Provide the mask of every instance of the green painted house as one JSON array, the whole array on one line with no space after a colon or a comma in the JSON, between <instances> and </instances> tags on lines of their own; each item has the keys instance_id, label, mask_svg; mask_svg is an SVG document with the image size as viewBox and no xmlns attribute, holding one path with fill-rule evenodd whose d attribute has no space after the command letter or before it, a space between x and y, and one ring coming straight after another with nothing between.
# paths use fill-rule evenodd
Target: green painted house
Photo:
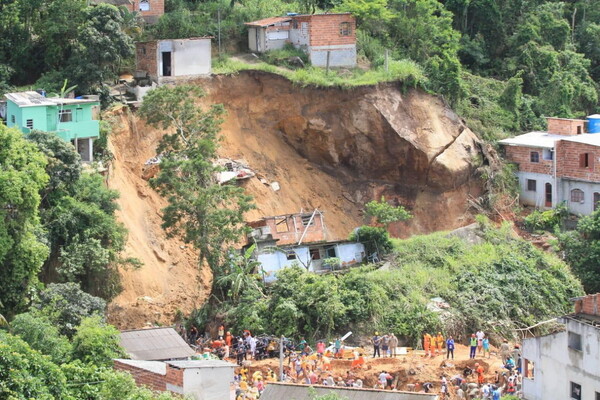
<instances>
[{"instance_id":1,"label":"green painted house","mask_svg":"<svg viewBox=\"0 0 600 400\"><path fill-rule=\"evenodd\" d=\"M56 133L62 139L73 144L84 162L89 162L93 160L93 140L99 137L99 126L100 104L97 96L89 96L80 99L58 98L50 98L33 91L10 93L5 95L7 100L6 111L7 127L16 127L26 134L34 130Z\"/></svg>"}]
</instances>

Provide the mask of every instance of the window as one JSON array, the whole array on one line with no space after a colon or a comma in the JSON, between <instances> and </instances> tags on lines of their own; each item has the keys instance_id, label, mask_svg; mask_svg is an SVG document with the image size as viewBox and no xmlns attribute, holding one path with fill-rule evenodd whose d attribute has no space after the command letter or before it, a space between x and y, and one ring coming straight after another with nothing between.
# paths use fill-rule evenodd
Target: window
<instances>
[{"instance_id":1,"label":"window","mask_svg":"<svg viewBox=\"0 0 600 400\"><path fill-rule=\"evenodd\" d=\"M327 248L325 248L326 258L332 258L337 257L336 250L335 246L331 246Z\"/></svg>"},{"instance_id":2,"label":"window","mask_svg":"<svg viewBox=\"0 0 600 400\"><path fill-rule=\"evenodd\" d=\"M553 150L551 149L544 149L543 152L543 159L546 160L553 160Z\"/></svg>"},{"instance_id":3,"label":"window","mask_svg":"<svg viewBox=\"0 0 600 400\"><path fill-rule=\"evenodd\" d=\"M298 21L297 20L293 20L292 23L292 28L294 29L298 29L299 27Z\"/></svg>"},{"instance_id":4,"label":"window","mask_svg":"<svg viewBox=\"0 0 600 400\"><path fill-rule=\"evenodd\" d=\"M310 258L313 260L320 260L320 250L317 248L313 248L309 250L310 254Z\"/></svg>"},{"instance_id":5,"label":"window","mask_svg":"<svg viewBox=\"0 0 600 400\"><path fill-rule=\"evenodd\" d=\"M573 350L582 351L582 340L581 335L574 332L569 331L568 334L568 347Z\"/></svg>"},{"instance_id":6,"label":"window","mask_svg":"<svg viewBox=\"0 0 600 400\"><path fill-rule=\"evenodd\" d=\"M536 180L527 179L527 190L535 192L536 190Z\"/></svg>"},{"instance_id":7,"label":"window","mask_svg":"<svg viewBox=\"0 0 600 400\"><path fill-rule=\"evenodd\" d=\"M592 168L592 166L593 158L591 153L583 153L579 155L579 167L582 168Z\"/></svg>"},{"instance_id":8,"label":"window","mask_svg":"<svg viewBox=\"0 0 600 400\"><path fill-rule=\"evenodd\" d=\"M351 34L351 24L348 22L344 22L340 23L340 35L345 36L350 36Z\"/></svg>"},{"instance_id":9,"label":"window","mask_svg":"<svg viewBox=\"0 0 600 400\"><path fill-rule=\"evenodd\" d=\"M11 115L11 122L14 124L16 120L15 115Z\"/></svg>"},{"instance_id":10,"label":"window","mask_svg":"<svg viewBox=\"0 0 600 400\"><path fill-rule=\"evenodd\" d=\"M140 0L139 6L139 10L142 11L150 11L150 7L149 0Z\"/></svg>"},{"instance_id":11,"label":"window","mask_svg":"<svg viewBox=\"0 0 600 400\"><path fill-rule=\"evenodd\" d=\"M600 394L599 392L595 392L595 398L596 400L600 400Z\"/></svg>"},{"instance_id":12,"label":"window","mask_svg":"<svg viewBox=\"0 0 600 400\"><path fill-rule=\"evenodd\" d=\"M60 110L59 113L59 120L61 123L68 122L72 122L72 110Z\"/></svg>"},{"instance_id":13,"label":"window","mask_svg":"<svg viewBox=\"0 0 600 400\"><path fill-rule=\"evenodd\" d=\"M582 127L583 126L579 125L577 127L577 135L583 134L582 133Z\"/></svg>"},{"instance_id":14,"label":"window","mask_svg":"<svg viewBox=\"0 0 600 400\"><path fill-rule=\"evenodd\" d=\"M27 119L26 122L26 127L29 129L33 129L34 125L33 123L33 119Z\"/></svg>"},{"instance_id":15,"label":"window","mask_svg":"<svg viewBox=\"0 0 600 400\"><path fill-rule=\"evenodd\" d=\"M539 161L539 153L537 152L530 152L530 161L533 163L538 163Z\"/></svg>"},{"instance_id":16,"label":"window","mask_svg":"<svg viewBox=\"0 0 600 400\"><path fill-rule=\"evenodd\" d=\"M296 260L297 258L296 253L292 250L290 250L286 252L286 256L287 260Z\"/></svg>"},{"instance_id":17,"label":"window","mask_svg":"<svg viewBox=\"0 0 600 400\"><path fill-rule=\"evenodd\" d=\"M576 383L572 382L570 383L571 389L571 397L569 398L576 400L581 400L581 385L580 385Z\"/></svg>"},{"instance_id":18,"label":"window","mask_svg":"<svg viewBox=\"0 0 600 400\"><path fill-rule=\"evenodd\" d=\"M288 220L287 217L282 217L280 218L275 218L276 232L280 233L289 232Z\"/></svg>"},{"instance_id":19,"label":"window","mask_svg":"<svg viewBox=\"0 0 600 400\"><path fill-rule=\"evenodd\" d=\"M571 192L571 202L576 202L583 203L584 201L584 193L582 190L578 189L573 189Z\"/></svg>"},{"instance_id":20,"label":"window","mask_svg":"<svg viewBox=\"0 0 600 400\"><path fill-rule=\"evenodd\" d=\"M312 218L312 214L310 215L305 215L301 216L302 223L304 226L308 226L310 222L310 225L314 225L315 223L314 218Z\"/></svg>"}]
</instances>

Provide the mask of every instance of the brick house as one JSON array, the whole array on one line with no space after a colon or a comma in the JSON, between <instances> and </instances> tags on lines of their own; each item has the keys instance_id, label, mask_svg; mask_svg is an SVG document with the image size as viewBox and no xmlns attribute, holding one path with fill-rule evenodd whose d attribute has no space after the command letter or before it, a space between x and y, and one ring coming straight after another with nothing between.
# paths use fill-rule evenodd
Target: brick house
<instances>
[{"instance_id":1,"label":"brick house","mask_svg":"<svg viewBox=\"0 0 600 400\"><path fill-rule=\"evenodd\" d=\"M131 12L136 12L141 15L145 22L150 23L156 23L160 17L164 14L164 6L165 0L92 0L90 4L95 5L102 3L106 3L118 6L124 6Z\"/></svg>"},{"instance_id":2,"label":"brick house","mask_svg":"<svg viewBox=\"0 0 600 400\"><path fill-rule=\"evenodd\" d=\"M283 48L286 43L290 43L306 52L312 65L322 67L328 66L335 67L356 67L356 22L354 16L349 13L328 13L326 14L300 15L292 15L285 17L276 17L245 23L248 28L248 43L250 50L259 53Z\"/></svg>"},{"instance_id":3,"label":"brick house","mask_svg":"<svg viewBox=\"0 0 600 400\"><path fill-rule=\"evenodd\" d=\"M136 43L136 70L146 72L154 82L160 83L163 79L167 79L173 77L190 77L210 74L211 70L211 37L203 37L199 38L156 40Z\"/></svg>"},{"instance_id":4,"label":"brick house","mask_svg":"<svg viewBox=\"0 0 600 400\"><path fill-rule=\"evenodd\" d=\"M217 360L154 361L114 359L114 368L119 371L123 371L131 374L137 385L144 386L156 391L168 391L182 395L187 399L206 400L216 400L229 399L230 393L230 385L234 379L234 370L236 365L225 361Z\"/></svg>"},{"instance_id":5,"label":"brick house","mask_svg":"<svg viewBox=\"0 0 600 400\"><path fill-rule=\"evenodd\" d=\"M522 385L523 398L529 400L565 399L584 400L596 400L600 398L600 293L571 299L575 304L575 313L558 318L557 322L564 324L564 330L548 335L524 339L522 349L523 380Z\"/></svg>"},{"instance_id":6,"label":"brick house","mask_svg":"<svg viewBox=\"0 0 600 400\"><path fill-rule=\"evenodd\" d=\"M313 272L325 272L330 270L330 265L324 261L330 258L339 259L340 267L345 267L362 262L365 258L365 248L363 243L344 240L328 240L328 236L323 213L317 209L312 212L305 212L265 217L257 221L249 222L248 225L252 230L247 238L245 249L256 243L256 249L255 258L261 263L265 282L269 283L275 280L275 273L284 268L297 264Z\"/></svg>"},{"instance_id":7,"label":"brick house","mask_svg":"<svg viewBox=\"0 0 600 400\"><path fill-rule=\"evenodd\" d=\"M589 215L596 209L600 200L600 134L584 132L586 120L554 118L547 118L548 128L546 132L532 132L512 138L498 141L504 147L506 158L518 166L517 176L519 181L521 203L539 208L551 208L562 202L566 203L570 211L576 214Z\"/></svg>"}]
</instances>

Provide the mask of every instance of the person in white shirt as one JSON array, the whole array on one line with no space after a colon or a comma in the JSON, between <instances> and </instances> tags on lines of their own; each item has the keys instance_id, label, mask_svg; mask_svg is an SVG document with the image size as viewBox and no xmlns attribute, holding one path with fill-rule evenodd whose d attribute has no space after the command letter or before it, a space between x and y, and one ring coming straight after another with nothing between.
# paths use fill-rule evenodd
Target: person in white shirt
<instances>
[{"instance_id":1,"label":"person in white shirt","mask_svg":"<svg viewBox=\"0 0 600 400\"><path fill-rule=\"evenodd\" d=\"M477 344L478 354L481 354L483 351L483 339L485 338L485 334L482 330L478 330L476 334L477 340Z\"/></svg>"}]
</instances>

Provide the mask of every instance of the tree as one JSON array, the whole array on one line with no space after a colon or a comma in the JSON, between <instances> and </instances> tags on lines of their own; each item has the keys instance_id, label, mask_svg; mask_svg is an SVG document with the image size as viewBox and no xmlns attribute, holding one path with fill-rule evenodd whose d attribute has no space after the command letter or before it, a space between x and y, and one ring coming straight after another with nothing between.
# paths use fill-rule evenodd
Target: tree
<instances>
[{"instance_id":1,"label":"tree","mask_svg":"<svg viewBox=\"0 0 600 400\"><path fill-rule=\"evenodd\" d=\"M362 226L350 234L349 240L354 241L358 241L364 244L366 253L370 256L376 254L377 254L379 258L388 253L392 250L392 243L390 239L389 234L386 228L366 226Z\"/></svg>"},{"instance_id":2,"label":"tree","mask_svg":"<svg viewBox=\"0 0 600 400\"><path fill-rule=\"evenodd\" d=\"M140 109L140 115L152 125L169 131L162 138L156 153L161 155L160 174L150 182L170 203L163 211L163 226L170 236L180 234L187 243L192 243L199 252L199 266L206 260L213 271L215 283L220 275L227 247L236 243L243 231L244 213L253 207L250 197L244 194L243 188L227 183L220 185L216 179L216 173L221 169L213 163L216 161L220 126L224 112L223 105L211 105L206 111L194 103L205 94L201 88L188 85L172 87L162 86L148 93Z\"/></svg>"},{"instance_id":3,"label":"tree","mask_svg":"<svg viewBox=\"0 0 600 400\"><path fill-rule=\"evenodd\" d=\"M124 31L126 23L118 8L110 4L103 3L87 9L86 22L80 28L75 46L65 71L82 92L86 92L92 89L101 87L105 80L115 77L121 65L122 61L133 56L134 52L134 46L131 37Z\"/></svg>"},{"instance_id":4,"label":"tree","mask_svg":"<svg viewBox=\"0 0 600 400\"><path fill-rule=\"evenodd\" d=\"M576 276L578 276L582 283L586 293L595 293L600 292L600 210L596 210L591 215L582 217L578 222L576 230L562 233L558 235L558 242L560 247L563 252L565 261L570 265Z\"/></svg>"},{"instance_id":5,"label":"tree","mask_svg":"<svg viewBox=\"0 0 600 400\"><path fill-rule=\"evenodd\" d=\"M77 329L76 333L72 339L73 349L72 356L86 363L90 363L97 366L104 366L108 367L112 365L112 359L122 357L126 355L120 345L120 339L119 332L114 326L105 324L99 316L91 316L83 319Z\"/></svg>"},{"instance_id":6,"label":"tree","mask_svg":"<svg viewBox=\"0 0 600 400\"><path fill-rule=\"evenodd\" d=\"M260 278L258 271L261 264L253 258L253 254L256 248L256 244L252 244L242 255L231 255L228 266L218 279L217 285L223 292L222 298L228 297L232 299L233 304L237 304L244 291L249 288L253 289L264 296L262 288L259 286Z\"/></svg>"},{"instance_id":7,"label":"tree","mask_svg":"<svg viewBox=\"0 0 600 400\"><path fill-rule=\"evenodd\" d=\"M39 192L49 180L45 170L46 160L33 144L25 140L20 130L7 128L0 123L0 195L0 269L2 273L2 283L0 287L0 302L3 306L0 313L9 318L24 308L31 284L36 281L36 276L49 251L41 240L41 227L38 212L40 201Z\"/></svg>"},{"instance_id":8,"label":"tree","mask_svg":"<svg viewBox=\"0 0 600 400\"><path fill-rule=\"evenodd\" d=\"M104 317L104 311L106 307L106 302L102 299L91 295L82 291L76 283L65 283L61 284L50 284L46 289L39 293L39 298L33 305L41 314L45 316L59 329L60 333L68 337L72 337L82 320L87 317L94 316L99 316Z\"/></svg>"},{"instance_id":9,"label":"tree","mask_svg":"<svg viewBox=\"0 0 600 400\"><path fill-rule=\"evenodd\" d=\"M60 334L57 326L51 322L48 318L40 313L28 312L29 313L18 314L11 323L11 333L17 335L29 344L30 347L50 357L54 363L61 364L69 361L72 349L68 338Z\"/></svg>"},{"instance_id":10,"label":"tree","mask_svg":"<svg viewBox=\"0 0 600 400\"><path fill-rule=\"evenodd\" d=\"M18 337L0 330L0 397L7 399L68 399L68 392L66 379L58 365L54 364L48 357L33 349L24 341Z\"/></svg>"},{"instance_id":11,"label":"tree","mask_svg":"<svg viewBox=\"0 0 600 400\"><path fill-rule=\"evenodd\" d=\"M387 229L391 223L410 219L412 216L402 205L394 206L390 205L383 196L380 201L370 201L365 206L365 212L367 216L375 218L376 222L385 226Z\"/></svg>"}]
</instances>

